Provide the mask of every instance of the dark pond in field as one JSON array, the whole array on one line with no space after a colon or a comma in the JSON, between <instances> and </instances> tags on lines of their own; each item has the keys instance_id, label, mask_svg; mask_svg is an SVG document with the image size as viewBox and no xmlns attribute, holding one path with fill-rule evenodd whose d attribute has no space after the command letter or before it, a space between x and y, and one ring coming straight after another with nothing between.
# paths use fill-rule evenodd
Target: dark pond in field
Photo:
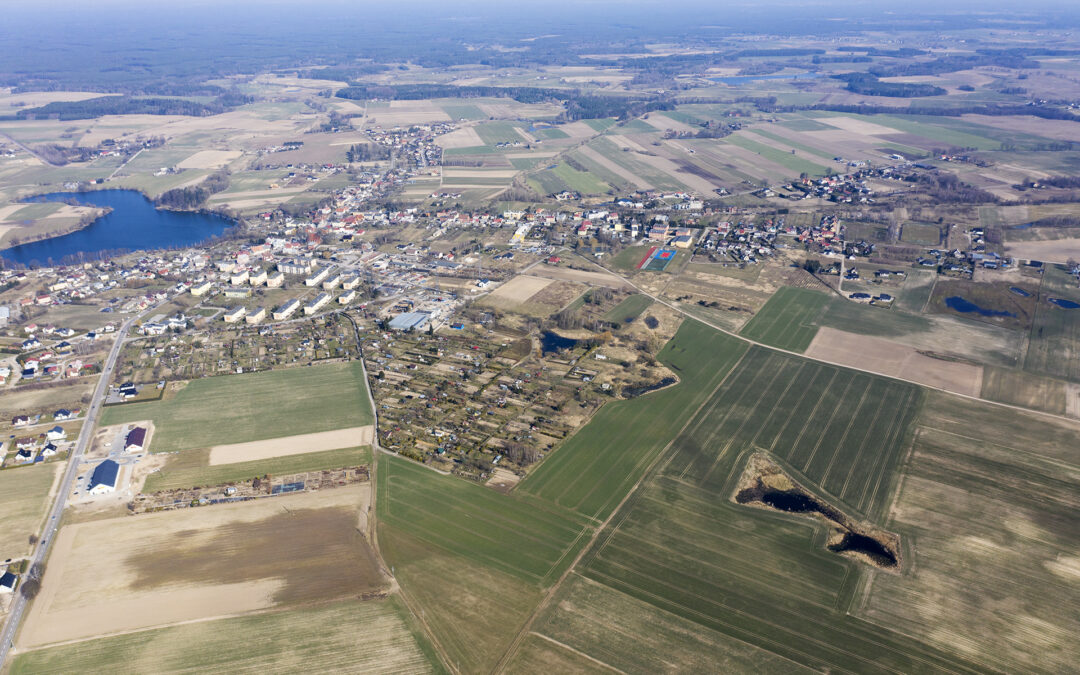
<instances>
[{"instance_id":1,"label":"dark pond in field","mask_svg":"<svg viewBox=\"0 0 1080 675\"><path fill-rule=\"evenodd\" d=\"M1053 304L1064 309L1075 309L1080 308L1080 304L1073 301L1064 299L1056 298L1049 298L1048 301Z\"/></svg>"},{"instance_id":2,"label":"dark pond in field","mask_svg":"<svg viewBox=\"0 0 1080 675\"><path fill-rule=\"evenodd\" d=\"M567 338L550 331L544 331L541 335L542 352L545 354L554 353L566 349L572 349L578 344L578 340Z\"/></svg>"},{"instance_id":3,"label":"dark pond in field","mask_svg":"<svg viewBox=\"0 0 1080 675\"><path fill-rule=\"evenodd\" d=\"M1010 291L1014 293L1023 297L1030 297L1031 294L1027 291L1021 288L1017 287L1010 287Z\"/></svg>"},{"instance_id":4,"label":"dark pond in field","mask_svg":"<svg viewBox=\"0 0 1080 675\"><path fill-rule=\"evenodd\" d=\"M138 192L129 190L105 190L84 192L64 192L41 195L28 200L35 202L60 202L74 200L80 204L111 208L110 212L83 229L65 235L24 244L0 251L1 258L24 264L54 264L84 254L92 255L106 251L129 250L146 250L190 246L219 235L235 223L231 220L214 214L163 210L156 209L151 201Z\"/></svg>"},{"instance_id":5,"label":"dark pond in field","mask_svg":"<svg viewBox=\"0 0 1080 675\"><path fill-rule=\"evenodd\" d=\"M875 539L853 532L847 532L839 543L828 547L830 551L839 553L848 551L862 553L868 556L880 565L887 566L895 566L898 562L895 554Z\"/></svg>"},{"instance_id":6,"label":"dark pond in field","mask_svg":"<svg viewBox=\"0 0 1080 675\"><path fill-rule=\"evenodd\" d=\"M810 79L822 77L822 73L811 72L806 73L790 74L757 75L741 76L717 77L707 78L711 80L726 84L733 85L756 81L767 80L791 80Z\"/></svg>"},{"instance_id":7,"label":"dark pond in field","mask_svg":"<svg viewBox=\"0 0 1080 675\"><path fill-rule=\"evenodd\" d=\"M945 299L945 303L949 308L961 313L975 313L984 316L993 317L1002 316L1016 317L1014 313L1008 311L987 309L979 306L971 302L960 296L952 296Z\"/></svg>"}]
</instances>

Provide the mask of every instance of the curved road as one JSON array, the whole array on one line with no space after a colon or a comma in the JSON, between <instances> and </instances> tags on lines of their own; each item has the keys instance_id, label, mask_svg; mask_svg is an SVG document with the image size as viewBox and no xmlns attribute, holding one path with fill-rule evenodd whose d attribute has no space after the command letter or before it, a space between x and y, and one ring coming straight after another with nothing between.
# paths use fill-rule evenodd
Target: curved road
<instances>
[{"instance_id":1,"label":"curved road","mask_svg":"<svg viewBox=\"0 0 1080 675\"><path fill-rule=\"evenodd\" d=\"M115 341L104 364L100 379L96 387L77 440L67 459L68 465L39 541L30 559L30 569L37 565L44 564L60 524L62 512L66 505L69 489L79 469L81 459L93 436L97 420L108 389L108 384L128 331L136 321L157 308L156 304L127 320L116 333ZM0 669L4 664L9 652L13 647L13 640L27 605L27 600L22 594L16 591L3 631L0 635ZM20 583L25 583L28 576L24 575Z\"/></svg>"}]
</instances>

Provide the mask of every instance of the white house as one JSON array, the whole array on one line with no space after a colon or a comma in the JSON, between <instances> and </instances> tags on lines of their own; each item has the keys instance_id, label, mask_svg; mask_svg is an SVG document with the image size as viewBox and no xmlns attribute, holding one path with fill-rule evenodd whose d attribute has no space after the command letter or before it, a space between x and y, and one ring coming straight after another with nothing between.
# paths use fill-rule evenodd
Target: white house
<instances>
[{"instance_id":1,"label":"white house","mask_svg":"<svg viewBox=\"0 0 1080 675\"><path fill-rule=\"evenodd\" d=\"M98 495L112 493L116 489L119 471L119 465L114 461L110 459L106 459L95 468L90 480L87 490L87 494Z\"/></svg>"}]
</instances>

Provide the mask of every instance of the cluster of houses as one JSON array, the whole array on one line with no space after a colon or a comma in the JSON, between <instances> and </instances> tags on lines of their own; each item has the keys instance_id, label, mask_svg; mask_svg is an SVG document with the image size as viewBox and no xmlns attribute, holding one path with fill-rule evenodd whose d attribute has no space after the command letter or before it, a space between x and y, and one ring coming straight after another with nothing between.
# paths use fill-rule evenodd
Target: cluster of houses
<instances>
[{"instance_id":1,"label":"cluster of houses","mask_svg":"<svg viewBox=\"0 0 1080 675\"><path fill-rule=\"evenodd\" d=\"M16 437L13 442L14 455L10 457L10 463L15 465L41 461L56 456L60 451L60 443L67 441L67 432L62 426L56 424L50 428L40 433ZM11 425L17 432L39 424L42 416L38 415L33 417L24 414L14 416L11 421ZM54 412L52 418L53 422L69 421L78 417L78 411L73 411L66 409L61 409Z\"/></svg>"}]
</instances>

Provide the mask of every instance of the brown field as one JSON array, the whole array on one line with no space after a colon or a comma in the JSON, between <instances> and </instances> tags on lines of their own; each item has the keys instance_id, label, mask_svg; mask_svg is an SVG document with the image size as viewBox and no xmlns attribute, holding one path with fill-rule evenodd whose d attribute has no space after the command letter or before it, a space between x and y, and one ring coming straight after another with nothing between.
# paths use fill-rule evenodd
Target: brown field
<instances>
[{"instance_id":1,"label":"brown field","mask_svg":"<svg viewBox=\"0 0 1080 675\"><path fill-rule=\"evenodd\" d=\"M370 485L361 485L241 503L84 522L64 527L58 536L40 594L33 605L19 639L20 646L33 646L236 614L271 607L300 604L358 595L387 586L371 548L357 529L359 511L370 494Z\"/></svg>"},{"instance_id":2,"label":"brown field","mask_svg":"<svg viewBox=\"0 0 1080 675\"><path fill-rule=\"evenodd\" d=\"M373 424L358 427L284 437L266 440L215 446L210 449L208 464L212 466L257 460L365 445L371 445L374 434Z\"/></svg>"},{"instance_id":3,"label":"brown field","mask_svg":"<svg viewBox=\"0 0 1080 675\"><path fill-rule=\"evenodd\" d=\"M437 137L436 141L438 145L446 149L481 146L485 144L476 131L474 127L465 127Z\"/></svg>"},{"instance_id":4,"label":"brown field","mask_svg":"<svg viewBox=\"0 0 1080 675\"><path fill-rule=\"evenodd\" d=\"M600 165L600 166L609 170L640 189L649 190L655 189L653 185L633 172L617 164L593 148L588 146L582 146L578 151L584 156Z\"/></svg>"},{"instance_id":5,"label":"brown field","mask_svg":"<svg viewBox=\"0 0 1080 675\"><path fill-rule=\"evenodd\" d=\"M816 121L862 136L890 135L898 133L896 129L854 118L843 116L837 116L817 119Z\"/></svg>"},{"instance_id":6,"label":"brown field","mask_svg":"<svg viewBox=\"0 0 1080 675\"><path fill-rule=\"evenodd\" d=\"M0 416L9 417L13 414L25 412L52 412L53 409L61 407L84 407L80 402L83 397L91 394L96 381L96 377L87 377L76 380L73 384L53 388L34 390L4 389L3 394L0 398Z\"/></svg>"},{"instance_id":7,"label":"brown field","mask_svg":"<svg viewBox=\"0 0 1080 675\"><path fill-rule=\"evenodd\" d=\"M629 285L625 281L614 275L598 271L590 271L545 265L539 265L530 270L533 275L551 279L571 281L597 286L604 286L614 288L621 288Z\"/></svg>"},{"instance_id":8,"label":"brown field","mask_svg":"<svg viewBox=\"0 0 1080 675\"><path fill-rule=\"evenodd\" d=\"M1033 241L1014 241L1005 243L1006 254L1024 260L1037 260L1048 262L1064 263L1069 259L1080 259L1080 239L1070 238L1072 239L1064 239Z\"/></svg>"},{"instance_id":9,"label":"brown field","mask_svg":"<svg viewBox=\"0 0 1080 675\"><path fill-rule=\"evenodd\" d=\"M999 117L969 114L961 115L961 119L977 124L1009 130L1022 132L1053 139L1080 142L1080 129L1077 129L1075 124L1068 120L1052 120L1042 119L1031 116L1003 116Z\"/></svg>"},{"instance_id":10,"label":"brown field","mask_svg":"<svg viewBox=\"0 0 1080 675\"><path fill-rule=\"evenodd\" d=\"M519 275L497 288L488 295L488 299L492 304L501 305L505 304L512 305L523 303L534 295L542 290L553 282L549 279L528 275Z\"/></svg>"},{"instance_id":11,"label":"brown field","mask_svg":"<svg viewBox=\"0 0 1080 675\"><path fill-rule=\"evenodd\" d=\"M868 370L885 375L902 378L932 387L973 396L979 396L982 388L983 367L970 364L939 359L919 354L914 348L882 338L854 334L822 326L804 354L810 357Z\"/></svg>"}]
</instances>

